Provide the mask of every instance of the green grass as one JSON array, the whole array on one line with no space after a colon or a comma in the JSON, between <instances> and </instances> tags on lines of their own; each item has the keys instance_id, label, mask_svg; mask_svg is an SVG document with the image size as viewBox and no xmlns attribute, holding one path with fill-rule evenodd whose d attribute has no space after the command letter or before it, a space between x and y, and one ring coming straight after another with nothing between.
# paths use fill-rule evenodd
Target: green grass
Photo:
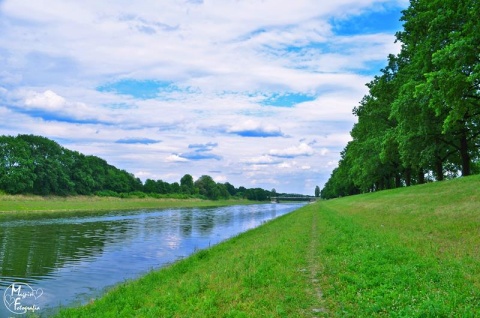
<instances>
[{"instance_id":1,"label":"green grass","mask_svg":"<svg viewBox=\"0 0 480 318\"><path fill-rule=\"evenodd\" d=\"M217 200L217 201L197 199L168 199L146 198L125 198L86 196L56 197L58 196L45 197L30 195L10 195L0 194L0 219L21 216L49 216L63 212L69 213L79 211L103 211L122 210L145 209L167 208L180 207L205 207L259 203L254 201L242 200Z\"/></svg>"},{"instance_id":2,"label":"green grass","mask_svg":"<svg viewBox=\"0 0 480 318\"><path fill-rule=\"evenodd\" d=\"M304 228L311 229L312 210L307 210L305 217L300 218L290 215L271 221L268 225L242 234L207 250L203 250L162 270L153 272L138 280L125 283L115 288L104 297L83 308L68 309L60 313L60 317L303 317L309 313L315 301L307 287L310 275L309 263L306 258L296 256L309 254L311 233Z\"/></svg>"},{"instance_id":3,"label":"green grass","mask_svg":"<svg viewBox=\"0 0 480 318\"><path fill-rule=\"evenodd\" d=\"M451 181L376 193L326 202L321 206L323 239L318 254L322 261L325 270L321 276L325 298L334 317L477 317L480 312L480 177L476 176Z\"/></svg>"},{"instance_id":4,"label":"green grass","mask_svg":"<svg viewBox=\"0 0 480 318\"><path fill-rule=\"evenodd\" d=\"M479 317L480 311L480 175L450 181L321 202L307 206L234 238L141 278L121 284L84 307L63 309L58 317Z\"/></svg>"}]
</instances>

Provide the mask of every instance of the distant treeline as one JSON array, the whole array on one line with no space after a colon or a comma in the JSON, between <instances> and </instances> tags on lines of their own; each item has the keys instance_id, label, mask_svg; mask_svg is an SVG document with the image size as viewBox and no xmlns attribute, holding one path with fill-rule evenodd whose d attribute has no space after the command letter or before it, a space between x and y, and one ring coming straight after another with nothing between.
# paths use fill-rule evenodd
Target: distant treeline
<instances>
[{"instance_id":1,"label":"distant treeline","mask_svg":"<svg viewBox=\"0 0 480 318\"><path fill-rule=\"evenodd\" d=\"M9 136L0 136L0 191L10 194L63 195L89 195L131 197L143 197L147 196L158 197L170 197L183 198L196 197L215 200L233 197L244 198L251 200L268 200L276 190L269 191L259 188L235 187L229 183L216 183L209 175L204 175L194 182L192 175L187 174L182 177L180 182L169 183L164 181L147 179L144 183L132 174L108 164L105 160L95 156L87 156L76 151L65 149L56 142L44 137L31 135L18 135L17 137Z\"/></svg>"},{"instance_id":2,"label":"distant treeline","mask_svg":"<svg viewBox=\"0 0 480 318\"><path fill-rule=\"evenodd\" d=\"M410 185L479 173L480 121L480 31L479 27L480 1L476 0L411 0L409 8L403 12L404 30L396 34L397 41L402 45L400 54L388 56L388 65L368 84L369 92L353 110L358 119L351 132L352 139L341 154L341 160L321 192L321 198L331 198Z\"/></svg>"}]
</instances>

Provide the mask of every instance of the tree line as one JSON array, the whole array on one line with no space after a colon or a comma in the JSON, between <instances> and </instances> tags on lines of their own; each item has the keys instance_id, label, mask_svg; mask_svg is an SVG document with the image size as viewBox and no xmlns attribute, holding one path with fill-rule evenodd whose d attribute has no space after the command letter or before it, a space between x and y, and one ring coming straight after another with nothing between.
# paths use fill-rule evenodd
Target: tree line
<instances>
[{"instance_id":1,"label":"tree line","mask_svg":"<svg viewBox=\"0 0 480 318\"><path fill-rule=\"evenodd\" d=\"M330 198L417 184L480 173L479 153L480 143L480 0L411 0L409 8L402 12L403 30L396 34L396 39L402 46L398 55L389 55L387 66L367 85L369 92L352 111L359 119L350 132L352 139L341 153L341 158L321 192L321 198Z\"/></svg>"},{"instance_id":2,"label":"tree line","mask_svg":"<svg viewBox=\"0 0 480 318\"><path fill-rule=\"evenodd\" d=\"M132 174L108 164L105 160L95 156L89 156L64 148L54 141L41 136L29 135L19 135L15 136L0 136L0 191L10 194L58 195L62 196L75 195L89 195L131 197L146 197L144 196L186 198L193 197L216 200L234 197L261 201L269 199L275 190L270 191L258 188L235 187L229 183L217 183L207 174L194 181L192 176L188 174L184 175L179 182L169 183L165 181L148 179L144 183Z\"/></svg>"}]
</instances>

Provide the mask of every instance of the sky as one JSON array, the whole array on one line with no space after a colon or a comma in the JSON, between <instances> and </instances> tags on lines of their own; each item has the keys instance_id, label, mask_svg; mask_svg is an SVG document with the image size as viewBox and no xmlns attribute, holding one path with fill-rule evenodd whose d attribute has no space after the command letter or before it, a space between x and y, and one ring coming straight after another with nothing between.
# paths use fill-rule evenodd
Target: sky
<instances>
[{"instance_id":1,"label":"sky","mask_svg":"<svg viewBox=\"0 0 480 318\"><path fill-rule=\"evenodd\" d=\"M401 30L401 11L408 7L408 0L342 0L330 1L308 0L141 0L137 1L51 0L0 0L0 135L34 134L53 139L66 148L105 159L108 163L132 173L138 178L178 182L183 175L190 174L196 179L207 174L218 182L229 182L235 186L256 187L288 193L314 194L315 185L322 188L340 159L340 153L350 139L349 133L356 120L351 111L368 91L366 85L386 64L388 54L398 53L401 47L395 40L395 32Z\"/></svg>"}]
</instances>

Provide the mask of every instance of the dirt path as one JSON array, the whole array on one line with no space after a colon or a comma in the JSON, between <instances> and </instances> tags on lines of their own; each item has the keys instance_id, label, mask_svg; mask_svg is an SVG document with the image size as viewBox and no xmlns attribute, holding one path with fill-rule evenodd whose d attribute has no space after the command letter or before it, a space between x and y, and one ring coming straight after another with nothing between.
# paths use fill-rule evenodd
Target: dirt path
<instances>
[{"instance_id":1,"label":"dirt path","mask_svg":"<svg viewBox=\"0 0 480 318\"><path fill-rule=\"evenodd\" d=\"M312 296L316 298L317 305L312 309L313 317L324 316L327 314L327 310L324 307L324 301L319 279L317 278L322 269L321 264L316 252L318 248L319 235L318 230L318 215L319 211L314 211L312 215L311 236L311 240L309 248L307 257L309 274L309 279L311 284L311 288Z\"/></svg>"}]
</instances>

